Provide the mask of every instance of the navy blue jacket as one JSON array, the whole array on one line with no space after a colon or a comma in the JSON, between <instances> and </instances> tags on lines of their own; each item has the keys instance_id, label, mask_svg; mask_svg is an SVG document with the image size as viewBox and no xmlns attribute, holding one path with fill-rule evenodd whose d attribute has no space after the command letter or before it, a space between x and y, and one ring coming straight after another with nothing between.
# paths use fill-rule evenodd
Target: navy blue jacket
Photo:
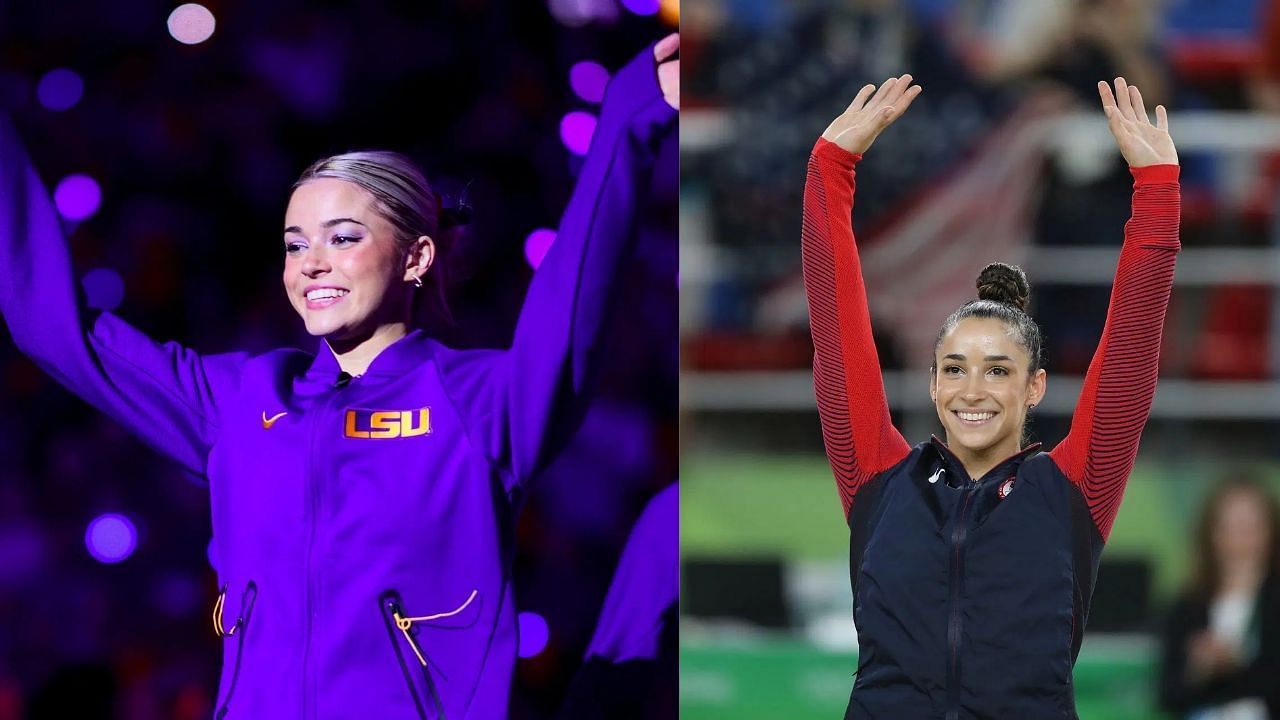
<instances>
[{"instance_id":1,"label":"navy blue jacket","mask_svg":"<svg viewBox=\"0 0 1280 720\"><path fill-rule=\"evenodd\" d=\"M939 439L910 448L890 420L872 334L861 265L850 224L856 156L820 139L811 157L805 195L803 261L815 350L814 379L825 444L850 527L850 572L860 649L858 671L846 718L1075 718L1071 670L1079 650L1100 555L1115 518L1155 391L1161 334L1178 248L1178 166L1163 165L1134 168L1133 214L1126 228L1106 325L1086 378L1068 436L1049 453L1031 445L978 478L970 478L962 464Z\"/></svg>"}]
</instances>

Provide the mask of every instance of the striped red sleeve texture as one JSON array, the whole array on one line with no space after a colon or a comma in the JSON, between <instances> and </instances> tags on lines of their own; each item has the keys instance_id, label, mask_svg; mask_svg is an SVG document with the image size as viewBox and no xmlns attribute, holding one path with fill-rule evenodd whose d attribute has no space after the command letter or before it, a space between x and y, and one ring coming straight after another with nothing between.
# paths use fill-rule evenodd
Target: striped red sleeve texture
<instances>
[{"instance_id":1,"label":"striped red sleeve texture","mask_svg":"<svg viewBox=\"0 0 1280 720\"><path fill-rule=\"evenodd\" d=\"M871 478L900 461L910 451L906 441L892 424L873 336L862 273L851 224L854 187L854 165L861 157L820 138L810 157L804 196L802 243L802 262L814 348L814 384L825 446L846 516L856 491Z\"/></svg>"},{"instance_id":2,"label":"striped red sleeve texture","mask_svg":"<svg viewBox=\"0 0 1280 720\"><path fill-rule=\"evenodd\" d=\"M1134 179L1131 217L1126 226L1104 331L1088 370L1068 435L1050 454L1059 467L1081 490L1104 542L1108 537L1136 457L1140 436L1148 417L1156 387L1162 328L1172 287L1176 254L1179 249L1180 196L1177 165L1157 165L1131 169Z\"/></svg>"}]
</instances>

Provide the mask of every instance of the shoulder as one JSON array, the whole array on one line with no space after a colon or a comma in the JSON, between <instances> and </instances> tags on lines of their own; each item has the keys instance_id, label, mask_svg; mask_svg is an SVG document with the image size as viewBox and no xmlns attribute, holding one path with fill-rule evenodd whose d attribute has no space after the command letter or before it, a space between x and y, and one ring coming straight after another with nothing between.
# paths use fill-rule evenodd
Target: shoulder
<instances>
[{"instance_id":1,"label":"shoulder","mask_svg":"<svg viewBox=\"0 0 1280 720\"><path fill-rule=\"evenodd\" d=\"M434 347L432 357L441 374L446 377L462 377L491 370L493 366L501 363L508 356L508 351L490 348L474 349L456 349L433 342Z\"/></svg>"}]
</instances>

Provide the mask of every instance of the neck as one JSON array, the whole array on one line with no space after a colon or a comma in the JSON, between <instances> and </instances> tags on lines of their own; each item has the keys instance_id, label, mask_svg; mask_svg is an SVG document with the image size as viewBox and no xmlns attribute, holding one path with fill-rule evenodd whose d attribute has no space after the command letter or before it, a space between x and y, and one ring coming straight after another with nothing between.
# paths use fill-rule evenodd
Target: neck
<instances>
[{"instance_id":1,"label":"neck","mask_svg":"<svg viewBox=\"0 0 1280 720\"><path fill-rule=\"evenodd\" d=\"M1018 453L1022 448L1019 442L1004 443L982 450L973 450L953 443L948 436L948 447L961 463L971 479L976 481L980 479L1004 460Z\"/></svg>"},{"instance_id":2,"label":"neck","mask_svg":"<svg viewBox=\"0 0 1280 720\"><path fill-rule=\"evenodd\" d=\"M362 375L377 356L390 345L408 334L408 324L404 322L395 322L378 326L368 334L359 337L340 340L326 339L326 342L333 353L341 369L352 376Z\"/></svg>"}]
</instances>

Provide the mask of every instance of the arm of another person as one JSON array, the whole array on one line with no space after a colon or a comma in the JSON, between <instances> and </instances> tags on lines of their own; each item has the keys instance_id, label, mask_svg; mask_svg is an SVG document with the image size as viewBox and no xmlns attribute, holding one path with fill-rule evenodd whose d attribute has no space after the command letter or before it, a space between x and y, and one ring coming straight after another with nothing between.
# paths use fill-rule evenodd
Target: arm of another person
<instances>
[{"instance_id":1,"label":"arm of another person","mask_svg":"<svg viewBox=\"0 0 1280 720\"><path fill-rule=\"evenodd\" d=\"M1150 412L1157 380L1162 330L1173 281L1176 255L1180 248L1179 235L1180 205L1177 156L1169 131L1164 106L1156 106L1156 124L1151 123L1138 90L1117 77L1115 95L1106 82L1098 84L1110 128L1134 176L1132 215L1127 224L1103 334L1087 373L1068 435L1050 454L1064 474L1080 488L1103 541L1107 540L1136 456L1141 433Z\"/></svg>"},{"instance_id":2,"label":"arm of another person","mask_svg":"<svg viewBox=\"0 0 1280 720\"><path fill-rule=\"evenodd\" d=\"M0 309L17 347L65 387L108 415L193 473L203 476L208 452L217 434L216 398L234 385L243 354L203 357L174 344L159 345L108 312L95 315L81 304L60 219L9 119L0 115Z\"/></svg>"},{"instance_id":3,"label":"arm of another person","mask_svg":"<svg viewBox=\"0 0 1280 720\"><path fill-rule=\"evenodd\" d=\"M866 292L852 226L855 164L880 133L901 115L922 89L911 85L911 75L889 79L879 87L865 85L845 111L833 121L816 144L809 160L804 197L802 239L802 265L815 353L813 366L815 391L824 441L846 518L858 489L875 475L900 461L910 451L907 443L892 423L871 328Z\"/></svg>"},{"instance_id":4,"label":"arm of another person","mask_svg":"<svg viewBox=\"0 0 1280 720\"><path fill-rule=\"evenodd\" d=\"M664 91L677 81L675 61L669 61L678 48L678 36L673 35L642 52L617 73L608 86L597 127L556 238L533 277L518 320L512 348L486 362L463 361L442 368L451 391L468 420L471 435L495 463L509 472L508 491L545 468L576 430L583 415L592 379L605 357L602 348L613 292L634 240L659 149L665 139L674 137L677 115L673 100L664 99Z\"/></svg>"}]
</instances>

